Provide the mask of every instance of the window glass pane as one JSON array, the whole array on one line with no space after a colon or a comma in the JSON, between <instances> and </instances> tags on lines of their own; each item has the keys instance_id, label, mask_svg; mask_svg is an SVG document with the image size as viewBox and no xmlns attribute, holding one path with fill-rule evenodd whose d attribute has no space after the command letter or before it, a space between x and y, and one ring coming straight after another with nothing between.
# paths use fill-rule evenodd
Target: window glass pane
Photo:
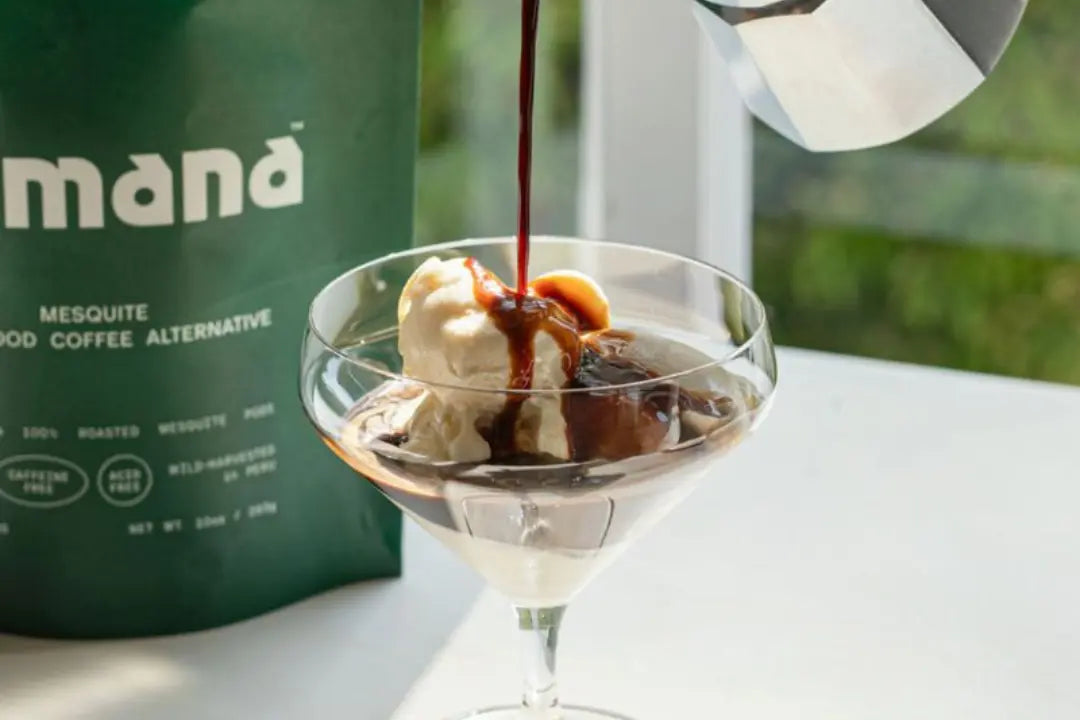
<instances>
[{"instance_id":1,"label":"window glass pane","mask_svg":"<svg viewBox=\"0 0 1080 720\"><path fill-rule=\"evenodd\" d=\"M512 235L516 230L517 197L518 67L520 48L520 3L503 0L424 0L420 153L418 163L417 239L423 244L467 237ZM538 45L533 192L533 222L536 233L571 234L575 232L578 177L578 148L581 15L580 0L544 0Z\"/></svg>"},{"instance_id":2,"label":"window glass pane","mask_svg":"<svg viewBox=\"0 0 1080 720\"><path fill-rule=\"evenodd\" d=\"M1017 38L994 75L965 104L921 134L896 146L846 155L819 156L797 150L766 129L757 128L755 140L755 279L759 290L773 305L778 341L790 345L1080 384L1080 132L1076 113L1080 102L1080 5L1073 0L1042 0L1031 4Z\"/></svg>"}]
</instances>

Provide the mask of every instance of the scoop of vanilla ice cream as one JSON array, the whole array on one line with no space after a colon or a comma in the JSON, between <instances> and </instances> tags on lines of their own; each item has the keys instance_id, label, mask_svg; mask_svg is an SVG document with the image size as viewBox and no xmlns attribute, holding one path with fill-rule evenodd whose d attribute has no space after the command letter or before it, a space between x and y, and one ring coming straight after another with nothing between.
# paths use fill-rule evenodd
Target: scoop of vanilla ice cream
<instances>
[{"instance_id":1,"label":"scoop of vanilla ice cream","mask_svg":"<svg viewBox=\"0 0 1080 720\"><path fill-rule=\"evenodd\" d=\"M407 377L436 385L429 386L407 424L405 449L437 461L480 462L491 458L491 448L479 431L506 406L506 395L495 391L508 389L511 382L510 346L507 338L475 296L473 274L463 259L440 260L434 257L423 263L406 283L398 303L399 351L403 359L403 372ZM521 450L567 457L569 452L559 397L532 397L523 405L518 426ZM568 382L558 343L543 331L535 339L533 389L558 389Z\"/></svg>"}]
</instances>

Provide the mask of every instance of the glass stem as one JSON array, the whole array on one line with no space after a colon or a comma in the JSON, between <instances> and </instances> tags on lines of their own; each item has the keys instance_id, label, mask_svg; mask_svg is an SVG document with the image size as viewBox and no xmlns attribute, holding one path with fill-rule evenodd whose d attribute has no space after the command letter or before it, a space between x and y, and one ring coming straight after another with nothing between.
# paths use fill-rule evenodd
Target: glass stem
<instances>
[{"instance_id":1,"label":"glass stem","mask_svg":"<svg viewBox=\"0 0 1080 720\"><path fill-rule=\"evenodd\" d=\"M529 608L517 607L516 611L523 642L525 683L523 701L529 720L559 720L561 716L556 678L556 657L559 630L566 607L542 608Z\"/></svg>"}]
</instances>

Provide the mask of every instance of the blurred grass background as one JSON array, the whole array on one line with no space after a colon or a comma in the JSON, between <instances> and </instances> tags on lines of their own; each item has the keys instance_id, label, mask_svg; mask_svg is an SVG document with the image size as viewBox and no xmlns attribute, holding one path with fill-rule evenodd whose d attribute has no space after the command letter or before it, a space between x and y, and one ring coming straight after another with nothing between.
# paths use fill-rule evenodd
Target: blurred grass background
<instances>
[{"instance_id":1,"label":"blurred grass background","mask_svg":"<svg viewBox=\"0 0 1080 720\"><path fill-rule=\"evenodd\" d=\"M1034 0L1017 37L995 74L961 107L910 140L893 147L837 156L812 155L789 145L764 128L757 128L755 143L755 285L770 306L778 341L787 345L1032 378L1080 384L1080 41L1080 4L1072 0ZM424 0L421 160L419 166L418 241L512 233L516 208L516 92L519 33L518 3L502 0ZM537 232L574 233L576 223L581 15L580 0L545 0L539 53L535 207Z\"/></svg>"}]
</instances>

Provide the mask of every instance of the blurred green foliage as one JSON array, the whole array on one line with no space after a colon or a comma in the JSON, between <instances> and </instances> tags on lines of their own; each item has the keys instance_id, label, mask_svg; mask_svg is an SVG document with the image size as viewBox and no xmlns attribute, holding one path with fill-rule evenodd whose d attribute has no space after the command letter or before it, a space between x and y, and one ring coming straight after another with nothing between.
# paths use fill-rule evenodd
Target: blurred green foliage
<instances>
[{"instance_id":1,"label":"blurred green foliage","mask_svg":"<svg viewBox=\"0 0 1080 720\"><path fill-rule=\"evenodd\" d=\"M980 237L927 236L857 224L837 224L821 218L845 216L843 204L866 191L854 188L848 177L848 193L818 193L836 206L811 213L805 204L789 213L759 206L755 229L755 283L771 307L778 342L803 347L1070 383L1080 383L1080 208L1070 202L1049 203L1045 213L994 234L1015 237L1013 247L980 247ZM965 162L977 158L1004 168L1024 166L1025 176L1051 173L1080 178L1080 42L1080 4L1072 0L1037 0L1031 3L1018 35L993 76L961 107L896 149L867 151L869 160L879 156L886 172L889 154L930 151ZM993 185L963 187L931 176L924 178L933 212L958 218L1015 200L1003 193L992 197ZM770 198L798 195L798 183L829 183L843 189L849 161L803 157L804 167L814 164L815 172L799 174L798 168L757 167ZM1052 252L1024 244L1036 229ZM1041 197L1056 186L1047 181L1037 186Z\"/></svg>"},{"instance_id":2,"label":"blurred green foliage","mask_svg":"<svg viewBox=\"0 0 1080 720\"><path fill-rule=\"evenodd\" d=\"M758 223L755 247L755 277L757 289L770 307L776 337L782 344L902 361L1080 384L1080 262L1070 259L953 245L924 238L886 236L874 231L773 220Z\"/></svg>"},{"instance_id":3,"label":"blurred green foliage","mask_svg":"<svg viewBox=\"0 0 1080 720\"><path fill-rule=\"evenodd\" d=\"M417 243L427 243L468 237L512 234L516 228L517 194L516 158L518 123L518 60L520 49L520 3L506 0L425 0L423 17L420 157L418 169ZM580 70L581 0L545 0L541 5L541 26L538 46L533 187L533 222L536 233L572 234L576 227Z\"/></svg>"}]
</instances>

